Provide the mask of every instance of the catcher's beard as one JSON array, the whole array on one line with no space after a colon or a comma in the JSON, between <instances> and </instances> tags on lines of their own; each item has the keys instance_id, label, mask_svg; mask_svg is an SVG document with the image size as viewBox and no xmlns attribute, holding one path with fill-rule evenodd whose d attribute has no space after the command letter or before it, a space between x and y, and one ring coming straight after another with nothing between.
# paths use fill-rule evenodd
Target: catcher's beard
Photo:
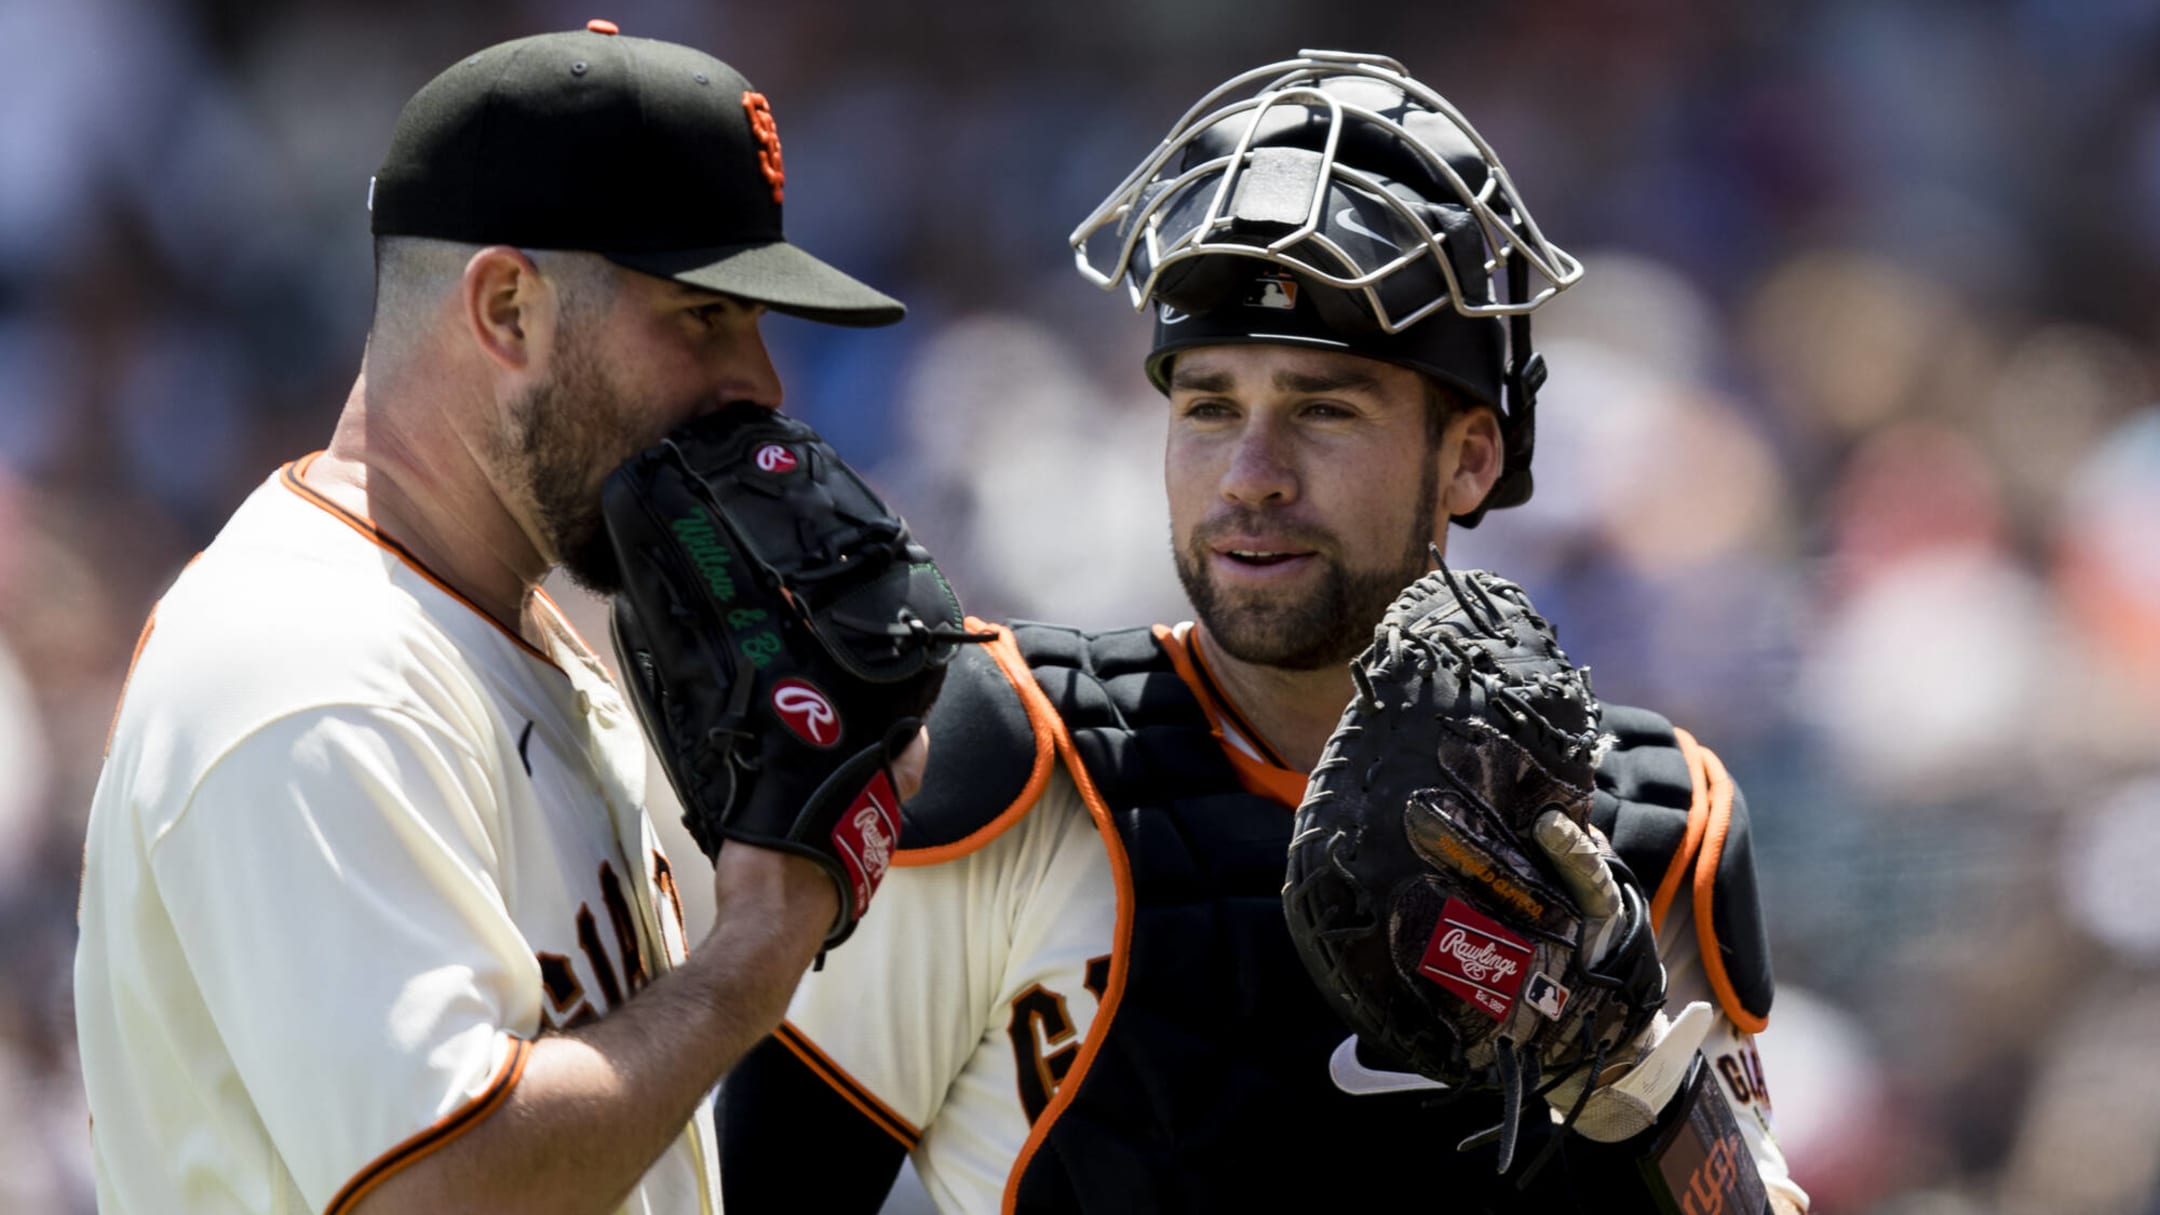
<instances>
[{"instance_id":1,"label":"catcher's beard","mask_svg":"<svg viewBox=\"0 0 2160 1215\"><path fill-rule=\"evenodd\" d=\"M1309 592L1226 591L1213 581L1209 559L1211 538L1219 533L1262 530L1260 512L1235 514L1195 529L1184 550L1173 550L1178 575L1197 616L1217 644L1233 658L1255 665L1302 672L1347 663L1370 643L1373 630L1399 592L1427 571L1433 519L1438 505L1439 483L1437 460L1425 460L1416 510L1408 525L1406 543L1394 563L1377 569L1349 570L1336 558L1316 553L1321 569L1321 584Z\"/></svg>"},{"instance_id":2,"label":"catcher's beard","mask_svg":"<svg viewBox=\"0 0 2160 1215\"><path fill-rule=\"evenodd\" d=\"M600 487L608 473L652 441L638 427L636 411L608 377L578 328L567 326L561 332L554 375L532 387L512 408L506 446L513 476L532 506L538 526L573 582L599 595L610 596L622 590L624 576L603 524Z\"/></svg>"}]
</instances>

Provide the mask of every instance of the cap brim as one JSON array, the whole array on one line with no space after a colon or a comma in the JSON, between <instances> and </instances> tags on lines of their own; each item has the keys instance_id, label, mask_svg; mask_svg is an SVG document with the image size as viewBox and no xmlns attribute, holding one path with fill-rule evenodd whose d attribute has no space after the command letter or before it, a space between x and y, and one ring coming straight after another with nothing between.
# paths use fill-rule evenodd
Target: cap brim
<instances>
[{"instance_id":1,"label":"cap brim","mask_svg":"<svg viewBox=\"0 0 2160 1215\"><path fill-rule=\"evenodd\" d=\"M872 327L892 324L904 318L906 306L784 241L648 253L605 253L607 259L635 270L763 304L776 311L814 321L852 327Z\"/></svg>"}]
</instances>

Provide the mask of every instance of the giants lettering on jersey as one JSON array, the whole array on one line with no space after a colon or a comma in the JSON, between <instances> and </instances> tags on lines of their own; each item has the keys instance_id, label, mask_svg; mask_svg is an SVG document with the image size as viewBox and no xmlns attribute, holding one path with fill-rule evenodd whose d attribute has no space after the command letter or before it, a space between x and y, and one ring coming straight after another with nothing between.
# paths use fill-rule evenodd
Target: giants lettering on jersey
<instances>
[{"instance_id":1,"label":"giants lettering on jersey","mask_svg":"<svg viewBox=\"0 0 2160 1215\"><path fill-rule=\"evenodd\" d=\"M599 990L589 993L579 979L572 958L559 953L535 951L551 1008L548 1019L557 1029L580 1026L621 1005L651 981L639 944L635 914L611 863L602 860L598 872L601 901L608 917L609 932L603 933L589 903L580 903L575 919L576 938Z\"/></svg>"},{"instance_id":2,"label":"giants lettering on jersey","mask_svg":"<svg viewBox=\"0 0 2160 1215\"><path fill-rule=\"evenodd\" d=\"M772 692L771 703L783 722L791 732L816 747L830 747L838 741L841 731L841 724L835 710L826 695L813 685L801 679L790 678L779 681Z\"/></svg>"},{"instance_id":3,"label":"giants lettering on jersey","mask_svg":"<svg viewBox=\"0 0 2160 1215\"><path fill-rule=\"evenodd\" d=\"M853 915L859 918L888 870L898 835L897 798L884 769L878 771L843 813L830 838L847 869L854 894Z\"/></svg>"},{"instance_id":4,"label":"giants lettering on jersey","mask_svg":"<svg viewBox=\"0 0 2160 1215\"><path fill-rule=\"evenodd\" d=\"M1038 1120L1078 1056L1080 1044L1073 1040L1076 1031L1063 995L1036 983L1013 999L1007 1033L1014 1052L1018 1096L1030 1126ZM1082 982L1099 1005L1108 987L1112 955L1104 954L1089 959Z\"/></svg>"},{"instance_id":5,"label":"giants lettering on jersey","mask_svg":"<svg viewBox=\"0 0 2160 1215\"><path fill-rule=\"evenodd\" d=\"M1456 898L1448 899L1419 965L1420 972L1497 1020L1504 1019L1514 1002L1534 953L1528 942Z\"/></svg>"},{"instance_id":6,"label":"giants lettering on jersey","mask_svg":"<svg viewBox=\"0 0 2160 1215\"><path fill-rule=\"evenodd\" d=\"M1738 1050L1720 1054L1715 1061L1715 1066L1725 1082L1735 1104L1743 1106L1754 1104L1767 1111L1771 1104L1759 1055L1751 1044Z\"/></svg>"}]
</instances>

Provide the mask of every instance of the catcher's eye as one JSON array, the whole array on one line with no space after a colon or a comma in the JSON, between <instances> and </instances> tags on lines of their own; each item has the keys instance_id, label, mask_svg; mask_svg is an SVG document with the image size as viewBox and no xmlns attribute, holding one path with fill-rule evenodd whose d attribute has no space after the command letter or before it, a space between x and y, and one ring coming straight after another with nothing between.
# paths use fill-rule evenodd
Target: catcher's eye
<instances>
[{"instance_id":1,"label":"catcher's eye","mask_svg":"<svg viewBox=\"0 0 2160 1215\"><path fill-rule=\"evenodd\" d=\"M1198 398L1183 405L1180 411L1183 417L1194 419L1221 419L1235 416L1235 411L1231 403L1215 398Z\"/></svg>"}]
</instances>

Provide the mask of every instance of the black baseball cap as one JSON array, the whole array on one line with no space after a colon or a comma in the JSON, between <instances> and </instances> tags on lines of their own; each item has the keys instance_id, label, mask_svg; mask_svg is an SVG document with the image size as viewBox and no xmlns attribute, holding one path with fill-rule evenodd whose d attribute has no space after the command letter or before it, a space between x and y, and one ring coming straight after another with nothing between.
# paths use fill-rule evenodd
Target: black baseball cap
<instances>
[{"instance_id":1,"label":"black baseball cap","mask_svg":"<svg viewBox=\"0 0 2160 1215\"><path fill-rule=\"evenodd\" d=\"M703 52L668 42L622 36L611 22L595 19L585 30L538 35L491 46L450 67L416 93L399 116L384 163L370 185L372 233L592 252L628 268L767 305L776 311L833 324L876 327L902 319L905 306L786 242L781 221L786 172L770 104L738 72Z\"/></svg>"}]
</instances>

